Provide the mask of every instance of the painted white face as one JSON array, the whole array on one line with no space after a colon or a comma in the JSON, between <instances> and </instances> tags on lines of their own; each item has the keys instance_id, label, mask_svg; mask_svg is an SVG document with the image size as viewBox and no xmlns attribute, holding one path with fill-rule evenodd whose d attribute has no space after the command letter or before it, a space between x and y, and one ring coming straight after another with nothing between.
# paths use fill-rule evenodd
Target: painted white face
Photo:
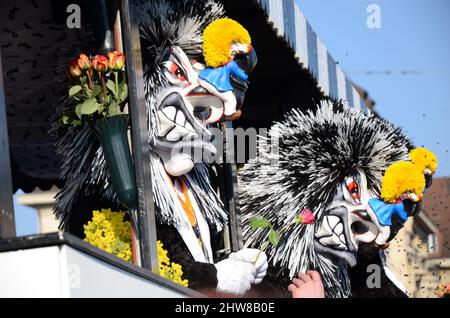
<instances>
[{"instance_id":1,"label":"painted white face","mask_svg":"<svg viewBox=\"0 0 450 318\"><path fill-rule=\"evenodd\" d=\"M204 66L195 61L191 61L181 49L175 46L167 50L162 62L163 72L162 76L167 80L167 84L159 90L154 102L156 122L156 131L154 143L155 149L163 161L167 173L174 176L179 176L189 172L193 167L195 162L193 153L207 156L215 153L216 149L212 142L212 137L207 125L216 122L222 117L223 109L223 104L220 99L210 94L198 84L198 72Z\"/></svg>"},{"instance_id":2,"label":"painted white face","mask_svg":"<svg viewBox=\"0 0 450 318\"><path fill-rule=\"evenodd\" d=\"M167 81L166 85L158 90L153 106L155 111L156 123L156 131L154 143L155 150L162 159L167 173L173 176L180 176L190 171L196 162L201 162L204 158L215 154L216 150L212 141L212 135L207 126L217 122L224 116L224 103L221 99L211 94L199 84L198 73L206 66L194 60L190 60L180 48L175 46L167 50L162 62L164 77Z\"/></svg>"},{"instance_id":3,"label":"painted white face","mask_svg":"<svg viewBox=\"0 0 450 318\"><path fill-rule=\"evenodd\" d=\"M315 234L315 247L318 252L327 256L338 262L345 262L352 266L356 265L356 260L355 253L358 251L359 243L370 243L374 242L381 246L385 245L390 234L390 228L379 223L375 214L369 205L369 199L377 197L368 189L365 174L357 170L352 176L348 176L342 184L338 186L336 194L332 202L326 211L321 223L320 222Z\"/></svg>"}]
</instances>

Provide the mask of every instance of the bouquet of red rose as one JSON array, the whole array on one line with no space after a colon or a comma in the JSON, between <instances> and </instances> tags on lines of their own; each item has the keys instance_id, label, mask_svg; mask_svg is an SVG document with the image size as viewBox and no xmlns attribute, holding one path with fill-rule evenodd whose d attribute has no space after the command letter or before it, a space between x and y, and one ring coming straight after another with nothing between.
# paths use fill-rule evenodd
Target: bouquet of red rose
<instances>
[{"instance_id":1,"label":"bouquet of red rose","mask_svg":"<svg viewBox=\"0 0 450 318\"><path fill-rule=\"evenodd\" d=\"M119 51L108 52L107 57L102 55L96 55L92 60L85 54L81 54L70 62L66 71L66 76L70 83L69 88L69 98L76 102L75 108L65 113L62 119L64 124L81 125L84 121L92 122L105 117L110 117L122 114L128 97L128 88L126 80L125 67L125 55Z\"/></svg>"},{"instance_id":2,"label":"bouquet of red rose","mask_svg":"<svg viewBox=\"0 0 450 318\"><path fill-rule=\"evenodd\" d=\"M128 96L128 89L125 70L125 55L120 52L114 51L108 53L107 56L97 55L92 59L83 53L69 63L66 72L66 76L69 81L69 99L73 101L75 106L67 110L63 115L62 120L64 124L89 127L100 143L103 151L103 155L107 163L113 186L122 204L130 209L135 209L137 205L137 192L134 167L129 145L128 134L129 115L123 112L127 104Z\"/></svg>"}]
</instances>

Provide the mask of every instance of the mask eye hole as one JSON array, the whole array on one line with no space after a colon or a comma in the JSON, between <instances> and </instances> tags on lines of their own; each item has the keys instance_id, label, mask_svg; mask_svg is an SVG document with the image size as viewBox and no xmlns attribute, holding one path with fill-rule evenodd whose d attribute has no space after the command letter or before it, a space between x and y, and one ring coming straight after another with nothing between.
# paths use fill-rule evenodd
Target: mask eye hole
<instances>
[{"instance_id":1,"label":"mask eye hole","mask_svg":"<svg viewBox=\"0 0 450 318\"><path fill-rule=\"evenodd\" d=\"M171 62L169 62L167 66L168 69L170 73L180 81L183 82L187 82L187 77L184 70L178 64Z\"/></svg>"},{"instance_id":2,"label":"mask eye hole","mask_svg":"<svg viewBox=\"0 0 450 318\"><path fill-rule=\"evenodd\" d=\"M178 67L175 71L175 74L180 80L185 81L186 81L186 76L184 72L181 68Z\"/></svg>"},{"instance_id":3,"label":"mask eye hole","mask_svg":"<svg viewBox=\"0 0 450 318\"><path fill-rule=\"evenodd\" d=\"M350 177L346 179L346 186L353 200L359 202L360 198L359 184L358 183L356 180Z\"/></svg>"}]
</instances>

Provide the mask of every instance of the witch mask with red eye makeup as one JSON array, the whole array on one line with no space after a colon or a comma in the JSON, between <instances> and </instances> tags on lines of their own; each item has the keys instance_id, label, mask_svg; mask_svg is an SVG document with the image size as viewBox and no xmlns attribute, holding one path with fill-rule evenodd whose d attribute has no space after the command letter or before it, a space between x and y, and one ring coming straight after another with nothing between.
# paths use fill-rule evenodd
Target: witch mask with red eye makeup
<instances>
[{"instance_id":1,"label":"witch mask with red eye makeup","mask_svg":"<svg viewBox=\"0 0 450 318\"><path fill-rule=\"evenodd\" d=\"M368 200L374 197L374 194L369 190L365 174L362 171L356 170L349 176L345 178L337 188L337 192L330 205L330 209L326 213L316 231L315 235L316 239L315 246L320 253L345 262L352 266L356 264L355 254L357 251L360 243L371 243L376 241L378 237L384 237L382 226L368 204Z\"/></svg>"},{"instance_id":2,"label":"witch mask with red eye makeup","mask_svg":"<svg viewBox=\"0 0 450 318\"><path fill-rule=\"evenodd\" d=\"M172 75L182 82L187 82L187 77L183 68L176 63L172 62L168 62L168 69L171 75Z\"/></svg>"},{"instance_id":3,"label":"witch mask with red eye makeup","mask_svg":"<svg viewBox=\"0 0 450 318\"><path fill-rule=\"evenodd\" d=\"M163 85L155 89L156 94L151 109L153 109L155 121L153 142L155 151L161 158L167 173L174 176L180 176L190 171L196 163L204 162L204 158L208 160L216 153L216 148L213 142L213 137L209 125L218 122L224 118L224 102L218 97L212 94L199 84L198 73L205 68L204 64L199 63L197 59L188 57L181 48L175 46L165 51L161 65ZM201 156L193 155L201 153Z\"/></svg>"}]
</instances>

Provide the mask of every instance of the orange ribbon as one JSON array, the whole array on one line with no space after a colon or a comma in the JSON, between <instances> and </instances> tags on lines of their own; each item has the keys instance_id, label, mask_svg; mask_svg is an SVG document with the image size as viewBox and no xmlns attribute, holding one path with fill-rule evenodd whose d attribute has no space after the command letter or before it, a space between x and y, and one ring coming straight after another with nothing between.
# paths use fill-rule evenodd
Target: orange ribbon
<instances>
[{"instance_id":1,"label":"orange ribbon","mask_svg":"<svg viewBox=\"0 0 450 318\"><path fill-rule=\"evenodd\" d=\"M182 178L178 178L179 183L180 183L183 196L184 197L181 197L178 192L177 195L182 206L190 222L191 226L195 226L197 222L196 221L194 210L187 191L187 187L183 179Z\"/></svg>"},{"instance_id":2,"label":"orange ribbon","mask_svg":"<svg viewBox=\"0 0 450 318\"><path fill-rule=\"evenodd\" d=\"M177 179L181 187L182 196L175 190L175 191L185 213L186 214L191 225L194 229L198 228L194 210L187 191L187 187L185 182L183 178L181 177L175 178ZM200 246L203 246L202 242L200 237L197 237ZM175 189L175 187L169 175L169 179L172 184L173 188Z\"/></svg>"}]
</instances>

